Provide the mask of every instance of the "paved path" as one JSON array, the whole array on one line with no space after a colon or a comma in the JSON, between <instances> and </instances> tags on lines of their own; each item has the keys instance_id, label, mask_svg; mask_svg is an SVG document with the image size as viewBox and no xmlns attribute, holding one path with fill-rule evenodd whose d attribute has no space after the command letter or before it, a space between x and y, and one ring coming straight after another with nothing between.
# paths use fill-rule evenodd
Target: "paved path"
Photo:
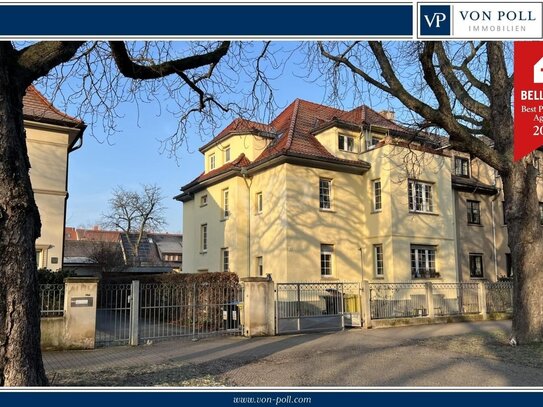
<instances>
[{"instance_id":1,"label":"paved path","mask_svg":"<svg viewBox=\"0 0 543 407\"><path fill-rule=\"evenodd\" d=\"M486 331L509 330L509 321L462 323L368 330L348 330L336 333L296 335L248 339L237 337L212 338L194 342L186 341L171 341L136 347L112 347L87 351L45 352L44 361L49 374L67 369L93 369L128 368L166 363L199 365L205 371L218 375L229 383L240 386L543 386L543 372L538 369L509 364L488 358L475 358L452 352L440 351L416 344L412 340L437 336Z\"/></svg>"}]
</instances>

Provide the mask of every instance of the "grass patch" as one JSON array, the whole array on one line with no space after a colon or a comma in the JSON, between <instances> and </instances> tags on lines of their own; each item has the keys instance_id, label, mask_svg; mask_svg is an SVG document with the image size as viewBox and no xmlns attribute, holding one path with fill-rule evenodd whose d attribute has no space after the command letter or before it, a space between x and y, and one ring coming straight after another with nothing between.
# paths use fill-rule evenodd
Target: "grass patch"
<instances>
[{"instance_id":1,"label":"grass patch","mask_svg":"<svg viewBox=\"0 0 543 407\"><path fill-rule=\"evenodd\" d=\"M543 343L533 344L528 344L514 347L509 344L509 339L508 334L502 331L496 331L492 332L485 332L475 333L453 336L436 337L418 340L416 345L427 346L436 349L450 351L477 357L488 358L502 361L508 363L538 368L543 368Z\"/></svg>"}]
</instances>

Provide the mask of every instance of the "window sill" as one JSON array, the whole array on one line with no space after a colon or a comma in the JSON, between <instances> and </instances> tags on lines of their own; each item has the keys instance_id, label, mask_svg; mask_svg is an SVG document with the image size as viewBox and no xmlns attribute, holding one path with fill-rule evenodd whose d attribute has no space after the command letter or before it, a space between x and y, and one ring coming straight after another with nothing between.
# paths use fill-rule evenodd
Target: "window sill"
<instances>
[{"instance_id":1,"label":"window sill","mask_svg":"<svg viewBox=\"0 0 543 407\"><path fill-rule=\"evenodd\" d=\"M334 277L335 276L327 276L321 275L321 280L332 281L339 281L339 279Z\"/></svg>"},{"instance_id":2,"label":"window sill","mask_svg":"<svg viewBox=\"0 0 543 407\"><path fill-rule=\"evenodd\" d=\"M413 211L410 210L409 212L410 214L419 215L424 215L437 216L441 216L437 213L433 212Z\"/></svg>"},{"instance_id":3,"label":"window sill","mask_svg":"<svg viewBox=\"0 0 543 407\"><path fill-rule=\"evenodd\" d=\"M479 223L467 223L468 226L481 227L481 228L485 226Z\"/></svg>"},{"instance_id":4,"label":"window sill","mask_svg":"<svg viewBox=\"0 0 543 407\"><path fill-rule=\"evenodd\" d=\"M200 255L206 255L207 253L207 251L202 251L201 250Z\"/></svg>"},{"instance_id":5,"label":"window sill","mask_svg":"<svg viewBox=\"0 0 543 407\"><path fill-rule=\"evenodd\" d=\"M319 208L319 212L330 213L335 213L337 212L333 209L327 209Z\"/></svg>"},{"instance_id":6,"label":"window sill","mask_svg":"<svg viewBox=\"0 0 543 407\"><path fill-rule=\"evenodd\" d=\"M386 278L383 276L374 276L374 280L383 280Z\"/></svg>"},{"instance_id":7,"label":"window sill","mask_svg":"<svg viewBox=\"0 0 543 407\"><path fill-rule=\"evenodd\" d=\"M382 213L382 209L378 209L380 210L373 210L369 213L373 214Z\"/></svg>"},{"instance_id":8,"label":"window sill","mask_svg":"<svg viewBox=\"0 0 543 407\"><path fill-rule=\"evenodd\" d=\"M474 277L470 276L470 280L486 281L487 279L488 278L482 277Z\"/></svg>"},{"instance_id":9,"label":"window sill","mask_svg":"<svg viewBox=\"0 0 543 407\"><path fill-rule=\"evenodd\" d=\"M225 218L221 218L220 221L221 222L225 222L229 220L231 218L229 217Z\"/></svg>"}]
</instances>

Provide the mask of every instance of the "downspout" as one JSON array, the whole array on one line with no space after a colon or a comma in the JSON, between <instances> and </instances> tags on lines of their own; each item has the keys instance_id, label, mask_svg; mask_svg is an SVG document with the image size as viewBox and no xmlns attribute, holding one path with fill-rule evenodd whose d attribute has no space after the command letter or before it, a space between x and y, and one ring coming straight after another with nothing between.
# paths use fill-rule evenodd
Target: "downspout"
<instances>
[{"instance_id":1,"label":"downspout","mask_svg":"<svg viewBox=\"0 0 543 407\"><path fill-rule=\"evenodd\" d=\"M498 191L495 195L495 196L491 201L491 211L492 221L493 243L493 250L494 264L494 268L496 279L497 282L498 280L498 272L497 255L496 234L495 208L494 204L500 194L500 190L498 190Z\"/></svg>"},{"instance_id":2,"label":"downspout","mask_svg":"<svg viewBox=\"0 0 543 407\"><path fill-rule=\"evenodd\" d=\"M453 200L452 204L453 218L454 242L455 259L456 269L456 276L457 274L456 282L462 282L463 280L460 265L459 251L458 232L457 227L458 227L456 215L456 209L457 193L452 188Z\"/></svg>"},{"instance_id":3,"label":"downspout","mask_svg":"<svg viewBox=\"0 0 543 407\"><path fill-rule=\"evenodd\" d=\"M247 244L247 265L248 277L251 277L251 188L252 182L249 182L250 178L248 176L248 172L246 167L241 167L241 174L242 176L248 191L247 206L248 204L247 211L248 217Z\"/></svg>"}]
</instances>

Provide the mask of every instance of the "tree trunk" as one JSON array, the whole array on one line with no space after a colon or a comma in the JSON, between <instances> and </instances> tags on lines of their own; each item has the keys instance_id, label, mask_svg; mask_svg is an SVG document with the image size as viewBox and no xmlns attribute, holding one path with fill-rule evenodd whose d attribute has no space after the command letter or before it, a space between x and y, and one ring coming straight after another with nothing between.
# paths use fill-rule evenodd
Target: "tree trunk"
<instances>
[{"instance_id":1,"label":"tree trunk","mask_svg":"<svg viewBox=\"0 0 543 407\"><path fill-rule=\"evenodd\" d=\"M529 158L525 159L513 164L511 171L507 174L502 174L504 190L509 245L511 253L514 276L514 294L513 337L519 344L543 341L543 276L543 228L541 221L537 191L537 170L532 164Z\"/></svg>"},{"instance_id":2,"label":"tree trunk","mask_svg":"<svg viewBox=\"0 0 543 407\"><path fill-rule=\"evenodd\" d=\"M40 315L38 301L37 269L35 251L35 242L40 232L40 220L29 177L29 165L23 120L22 101L26 87L18 83L16 74L11 72L13 56L10 49L0 43L0 286L0 382L6 386L41 386L47 384L40 347Z\"/></svg>"}]
</instances>

